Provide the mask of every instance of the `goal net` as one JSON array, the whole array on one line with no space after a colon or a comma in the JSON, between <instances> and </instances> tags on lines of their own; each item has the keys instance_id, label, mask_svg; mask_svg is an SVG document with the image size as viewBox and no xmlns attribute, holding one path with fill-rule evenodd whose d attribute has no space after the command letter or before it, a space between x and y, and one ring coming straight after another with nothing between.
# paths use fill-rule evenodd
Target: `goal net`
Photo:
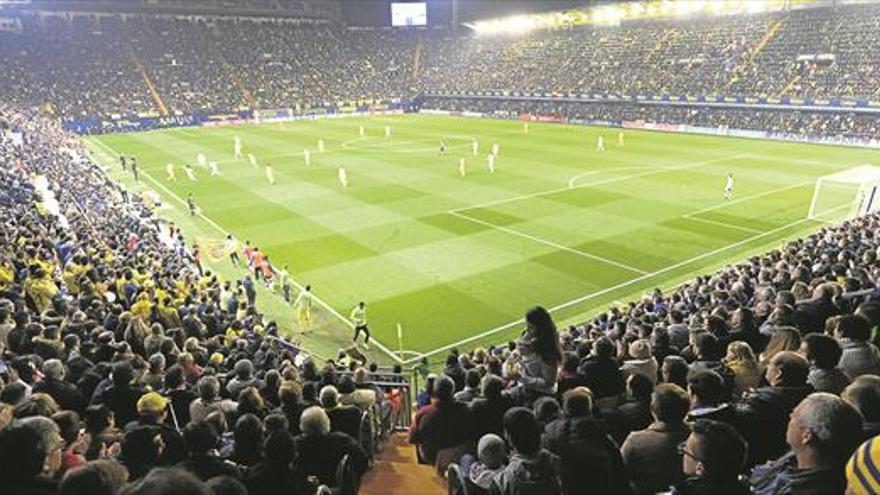
<instances>
[{"instance_id":1,"label":"goal net","mask_svg":"<svg viewBox=\"0 0 880 495\"><path fill-rule=\"evenodd\" d=\"M808 216L809 219L832 223L837 223L869 214L880 209L880 167L869 165L863 165L840 172L820 177L817 180Z\"/></svg>"}]
</instances>

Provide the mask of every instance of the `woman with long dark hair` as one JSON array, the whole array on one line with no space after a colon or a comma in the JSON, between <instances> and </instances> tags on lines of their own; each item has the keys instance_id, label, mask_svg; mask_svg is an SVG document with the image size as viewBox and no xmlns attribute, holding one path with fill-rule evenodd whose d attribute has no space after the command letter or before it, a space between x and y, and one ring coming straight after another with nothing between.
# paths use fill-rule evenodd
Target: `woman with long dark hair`
<instances>
[{"instance_id":1,"label":"woman with long dark hair","mask_svg":"<svg viewBox=\"0 0 880 495\"><path fill-rule=\"evenodd\" d=\"M521 364L518 379L520 386L513 392L517 401L521 403L530 402L538 397L555 394L557 390L557 372L562 359L562 351L556 326L547 310L539 306L530 309L525 316L526 328L521 337L517 342L517 348L520 352L521 358Z\"/></svg>"}]
</instances>

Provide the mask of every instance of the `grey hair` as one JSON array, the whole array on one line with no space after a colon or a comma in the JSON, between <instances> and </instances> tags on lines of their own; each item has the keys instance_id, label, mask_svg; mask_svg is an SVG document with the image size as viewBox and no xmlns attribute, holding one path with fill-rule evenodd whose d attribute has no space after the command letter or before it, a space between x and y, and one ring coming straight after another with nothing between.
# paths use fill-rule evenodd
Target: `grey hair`
<instances>
[{"instance_id":1,"label":"grey hair","mask_svg":"<svg viewBox=\"0 0 880 495\"><path fill-rule=\"evenodd\" d=\"M822 392L809 394L800 404L798 419L802 426L810 431L814 437L817 449L824 455L840 455L846 458L851 452L848 444L861 439L861 427L864 419L859 412L852 406L833 394Z\"/></svg>"},{"instance_id":2,"label":"grey hair","mask_svg":"<svg viewBox=\"0 0 880 495\"><path fill-rule=\"evenodd\" d=\"M220 392L220 384L217 378L213 376L205 376L198 380L197 386L199 397L205 400L212 400L218 397Z\"/></svg>"},{"instance_id":3,"label":"grey hair","mask_svg":"<svg viewBox=\"0 0 880 495\"><path fill-rule=\"evenodd\" d=\"M42 368L42 373L49 378L54 379L61 379L64 375L64 366L62 362L58 359L49 359L43 363Z\"/></svg>"},{"instance_id":4,"label":"grey hair","mask_svg":"<svg viewBox=\"0 0 880 495\"><path fill-rule=\"evenodd\" d=\"M149 357L149 363L151 370L156 369L154 370L163 371L166 367L166 359L164 355L160 353L156 353Z\"/></svg>"},{"instance_id":5,"label":"grey hair","mask_svg":"<svg viewBox=\"0 0 880 495\"><path fill-rule=\"evenodd\" d=\"M244 380L252 378L254 373L254 366L252 362L248 359L241 359L235 364L234 369L236 375L239 379Z\"/></svg>"},{"instance_id":6,"label":"grey hair","mask_svg":"<svg viewBox=\"0 0 880 495\"><path fill-rule=\"evenodd\" d=\"M320 402L323 407L334 407L338 405L339 393L336 387L332 385L327 385L322 387L319 394L319 398Z\"/></svg>"},{"instance_id":7,"label":"grey hair","mask_svg":"<svg viewBox=\"0 0 880 495\"><path fill-rule=\"evenodd\" d=\"M303 411L300 421L300 428L304 435L309 436L323 436L330 432L330 419L324 410L320 407L316 406L312 406Z\"/></svg>"}]
</instances>

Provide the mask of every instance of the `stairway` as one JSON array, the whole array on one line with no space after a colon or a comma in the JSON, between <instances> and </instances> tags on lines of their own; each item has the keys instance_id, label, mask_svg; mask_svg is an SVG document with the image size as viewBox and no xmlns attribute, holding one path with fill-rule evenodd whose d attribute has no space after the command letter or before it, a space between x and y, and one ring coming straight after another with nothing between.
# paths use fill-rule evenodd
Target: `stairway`
<instances>
[{"instance_id":1,"label":"stairway","mask_svg":"<svg viewBox=\"0 0 880 495\"><path fill-rule=\"evenodd\" d=\"M779 19L770 24L766 33L751 51L750 56L744 60L739 66L734 69L732 76L725 85L725 89L729 88L738 81L741 75L744 74L749 65L755 64L758 57L770 41L772 41L783 24Z\"/></svg>"},{"instance_id":2,"label":"stairway","mask_svg":"<svg viewBox=\"0 0 880 495\"><path fill-rule=\"evenodd\" d=\"M801 75L795 75L789 82L786 86L777 96L778 99L784 96L799 82L802 77Z\"/></svg>"},{"instance_id":3,"label":"stairway","mask_svg":"<svg viewBox=\"0 0 880 495\"><path fill-rule=\"evenodd\" d=\"M130 59L138 70L154 101L154 103L161 116L167 116L169 112L145 66L141 62L131 43L127 43L126 48Z\"/></svg>"},{"instance_id":4,"label":"stairway","mask_svg":"<svg viewBox=\"0 0 880 495\"><path fill-rule=\"evenodd\" d=\"M753 50L751 58L753 59L757 57L763 50L766 45L773 39L778 31L782 25L782 21L778 20L771 24L768 30L764 36Z\"/></svg>"},{"instance_id":5,"label":"stairway","mask_svg":"<svg viewBox=\"0 0 880 495\"><path fill-rule=\"evenodd\" d=\"M444 481L437 475L433 466L418 464L416 460L415 447L406 442L406 435L402 433L396 433L391 436L381 453L375 458L374 465L363 477L358 495L443 495L447 493Z\"/></svg>"},{"instance_id":6,"label":"stairway","mask_svg":"<svg viewBox=\"0 0 880 495\"><path fill-rule=\"evenodd\" d=\"M424 48L424 38L420 35L419 40L413 55L412 75L413 79L417 79L419 76L421 64L421 60L422 52Z\"/></svg>"}]
</instances>

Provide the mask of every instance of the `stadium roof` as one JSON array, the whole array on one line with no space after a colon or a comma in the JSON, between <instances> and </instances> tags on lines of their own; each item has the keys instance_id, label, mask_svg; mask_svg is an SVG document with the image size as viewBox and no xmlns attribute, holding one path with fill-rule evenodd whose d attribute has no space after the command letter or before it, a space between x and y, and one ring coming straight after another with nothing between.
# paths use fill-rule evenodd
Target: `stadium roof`
<instances>
[{"instance_id":1,"label":"stadium roof","mask_svg":"<svg viewBox=\"0 0 880 495\"><path fill-rule=\"evenodd\" d=\"M618 25L622 22L649 19L665 19L698 16L715 16L749 14L794 8L819 6L837 3L833 0L636 0L632 1L608 2L597 3L584 7L547 13L527 14L501 17L464 23L479 34L516 34L538 29L549 29L582 25Z\"/></svg>"}]
</instances>

